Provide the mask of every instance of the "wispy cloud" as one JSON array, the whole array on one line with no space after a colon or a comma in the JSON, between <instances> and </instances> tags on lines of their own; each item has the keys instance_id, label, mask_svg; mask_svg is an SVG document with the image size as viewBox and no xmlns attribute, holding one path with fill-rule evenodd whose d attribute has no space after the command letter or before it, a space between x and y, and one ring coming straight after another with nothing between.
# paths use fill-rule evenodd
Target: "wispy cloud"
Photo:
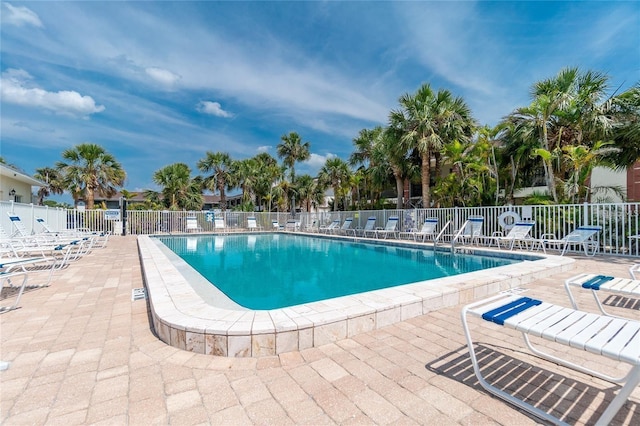
<instances>
[{"instance_id":1,"label":"wispy cloud","mask_svg":"<svg viewBox=\"0 0 640 426\"><path fill-rule=\"evenodd\" d=\"M156 67L149 67L145 69L145 73L154 80L165 86L171 87L178 82L181 78L180 76L168 70Z\"/></svg>"},{"instance_id":2,"label":"wispy cloud","mask_svg":"<svg viewBox=\"0 0 640 426\"><path fill-rule=\"evenodd\" d=\"M19 26L31 25L42 28L43 25L38 15L27 7L21 6L14 6L9 3L2 3L6 11L3 15L2 21L8 24Z\"/></svg>"},{"instance_id":3,"label":"wispy cloud","mask_svg":"<svg viewBox=\"0 0 640 426\"><path fill-rule=\"evenodd\" d=\"M234 115L222 109L221 104L217 102L207 101L200 101L196 107L197 111L206 114L213 115L218 117L229 118Z\"/></svg>"},{"instance_id":4,"label":"wispy cloud","mask_svg":"<svg viewBox=\"0 0 640 426\"><path fill-rule=\"evenodd\" d=\"M65 90L54 92L49 91L36 87L32 87L32 76L24 70L9 69L1 74L1 93L3 101L28 107L40 108L60 114L82 117L86 117L92 114L104 111L105 107L101 105L97 105L91 96L84 96L75 91Z\"/></svg>"}]
</instances>

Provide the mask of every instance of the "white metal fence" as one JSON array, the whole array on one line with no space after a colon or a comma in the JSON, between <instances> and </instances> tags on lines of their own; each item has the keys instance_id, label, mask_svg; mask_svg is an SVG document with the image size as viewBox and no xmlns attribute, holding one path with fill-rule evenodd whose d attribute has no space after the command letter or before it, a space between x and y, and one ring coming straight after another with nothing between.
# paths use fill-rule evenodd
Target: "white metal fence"
<instances>
[{"instance_id":1,"label":"white metal fence","mask_svg":"<svg viewBox=\"0 0 640 426\"><path fill-rule=\"evenodd\" d=\"M640 240L632 237L640 235L640 203L586 204L573 205L553 205L414 209L402 210L352 211L295 214L295 219L302 230L316 229L335 220L342 222L349 217L353 218L352 228L363 228L368 218L372 216L376 218L376 227L383 227L389 217L398 216L401 231L419 228L426 217L438 217L440 228L450 221L450 230L459 229L470 216L484 216L483 234L487 235L504 230L502 225L508 225L515 220L535 220L535 225L531 233L536 239L550 232L560 239L581 225L597 225L604 228L598 237L601 253L625 256L640 256ZM259 228L273 231L273 221L283 227L288 220L294 219L291 213L225 212L199 211L147 211L129 210L125 221L112 215L113 211L91 210L86 211L55 209L27 204L0 202L0 224L9 233L14 232L6 212L14 212L19 215L26 228L36 233L41 231L35 219L40 216L55 230L86 228L96 231L108 231L117 235L121 234L124 222L126 235L197 232L215 232L213 217L223 217L227 230L247 229L247 217L255 217Z\"/></svg>"}]
</instances>

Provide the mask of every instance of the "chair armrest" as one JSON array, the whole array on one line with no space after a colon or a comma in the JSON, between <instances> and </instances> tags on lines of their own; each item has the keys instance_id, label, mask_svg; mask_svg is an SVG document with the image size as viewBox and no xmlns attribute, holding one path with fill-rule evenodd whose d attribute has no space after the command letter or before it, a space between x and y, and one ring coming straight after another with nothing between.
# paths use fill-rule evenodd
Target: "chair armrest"
<instances>
[{"instance_id":1,"label":"chair armrest","mask_svg":"<svg viewBox=\"0 0 640 426\"><path fill-rule=\"evenodd\" d=\"M551 233L545 233L541 235L540 239L542 240L549 239L554 239L555 241L556 237L555 234Z\"/></svg>"}]
</instances>

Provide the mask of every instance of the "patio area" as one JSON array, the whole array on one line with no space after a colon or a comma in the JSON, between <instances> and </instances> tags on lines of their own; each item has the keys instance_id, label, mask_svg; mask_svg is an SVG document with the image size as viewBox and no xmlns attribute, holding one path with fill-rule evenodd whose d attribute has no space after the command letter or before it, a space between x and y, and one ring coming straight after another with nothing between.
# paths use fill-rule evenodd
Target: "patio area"
<instances>
[{"instance_id":1,"label":"patio area","mask_svg":"<svg viewBox=\"0 0 640 426\"><path fill-rule=\"evenodd\" d=\"M5 425L74 424L186 425L195 424L404 424L519 424L539 424L538 420L487 394L476 381L468 355L460 318L461 306L447 308L323 346L259 358L216 357L181 350L163 343L152 333L146 300L132 300L132 289L144 287L135 236L110 238L107 248L96 250L55 275L50 287L32 289L23 295L20 309L0 315L0 360L9 362L9 368L0 372L0 423ZM505 387L571 424L592 424L619 388L609 383L541 360L527 353L519 335L503 329L475 326L481 363L496 372L489 376ZM583 271L627 277L631 259L599 256L594 258L576 257L575 269L528 285L528 295L564 306L570 305L561 280ZM640 424L640 391L638 387L616 417L614 424ZM619 371L624 365L598 360L586 353L572 352L574 361L602 365L609 371ZM624 308L611 308L640 321L640 305L632 303ZM582 309L596 311L591 295L582 291L579 300ZM38 282L37 273L29 281Z\"/></svg>"}]
</instances>

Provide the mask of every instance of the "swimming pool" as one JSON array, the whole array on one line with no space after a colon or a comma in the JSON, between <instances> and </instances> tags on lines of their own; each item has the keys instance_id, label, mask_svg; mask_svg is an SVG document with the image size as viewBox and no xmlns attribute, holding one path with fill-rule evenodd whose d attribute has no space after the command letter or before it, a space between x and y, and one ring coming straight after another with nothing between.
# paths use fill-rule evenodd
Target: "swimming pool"
<instances>
[{"instance_id":1,"label":"swimming pool","mask_svg":"<svg viewBox=\"0 0 640 426\"><path fill-rule=\"evenodd\" d=\"M304 235L271 233L253 234L182 236L157 237L157 238L233 301L248 309L261 310L275 309L412 283L466 273L516 263L522 261L507 258L460 254L421 248L401 247L343 240L333 240Z\"/></svg>"},{"instance_id":2,"label":"swimming pool","mask_svg":"<svg viewBox=\"0 0 640 426\"><path fill-rule=\"evenodd\" d=\"M169 345L197 353L233 357L257 357L268 356L315 347L377 329L448 307L463 304L514 287L519 287L536 280L570 270L575 260L568 257L489 250L475 247L464 247L457 250L466 253L520 259L520 263L360 293L270 310L253 310L241 306L231 300L155 237L140 235L137 241L153 330L159 339ZM432 245L388 240L375 243L397 247L413 247L432 250ZM322 236L334 242L354 239ZM187 246L193 249L198 240L187 240ZM338 274L336 279L344 282Z\"/></svg>"}]
</instances>

